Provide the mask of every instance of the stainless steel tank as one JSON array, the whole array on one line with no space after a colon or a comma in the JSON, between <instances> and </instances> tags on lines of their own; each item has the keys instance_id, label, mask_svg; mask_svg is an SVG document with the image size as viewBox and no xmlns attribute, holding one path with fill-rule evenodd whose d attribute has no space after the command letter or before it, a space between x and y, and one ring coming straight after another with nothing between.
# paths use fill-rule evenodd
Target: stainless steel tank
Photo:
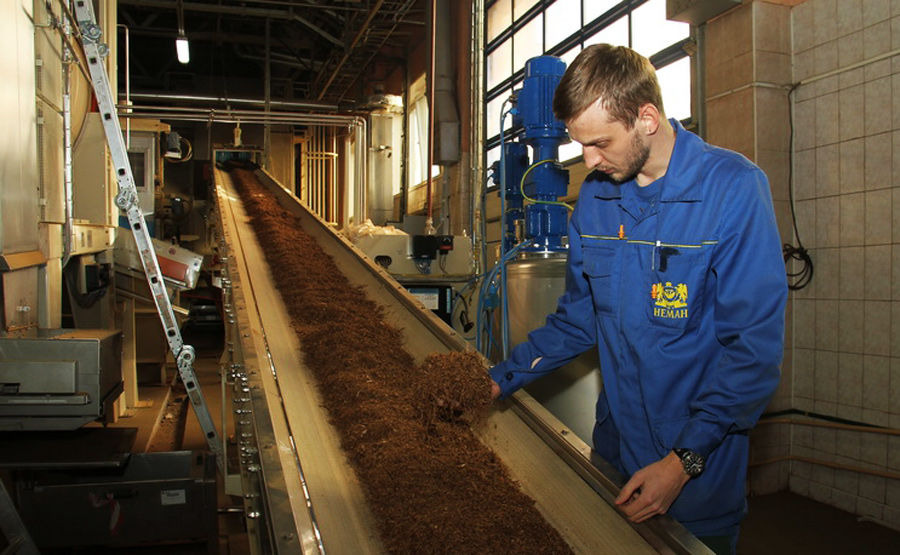
<instances>
[{"instance_id":1,"label":"stainless steel tank","mask_svg":"<svg viewBox=\"0 0 900 555\"><path fill-rule=\"evenodd\" d=\"M526 340L529 332L544 325L547 315L555 311L558 298L565 290L565 254L547 256L539 255L529 255L509 263L507 269L507 281L509 305L509 336L511 346ZM595 406L602 384L596 348L592 348L555 372L537 380L524 389L536 399L583 440L590 445L595 417Z\"/></svg>"}]
</instances>

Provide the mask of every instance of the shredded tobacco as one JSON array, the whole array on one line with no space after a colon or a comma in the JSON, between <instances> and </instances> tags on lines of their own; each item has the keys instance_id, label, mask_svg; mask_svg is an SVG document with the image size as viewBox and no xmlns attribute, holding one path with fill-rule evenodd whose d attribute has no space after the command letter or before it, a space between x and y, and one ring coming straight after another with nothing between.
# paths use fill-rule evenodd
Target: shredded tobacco
<instances>
[{"instance_id":1,"label":"shredded tobacco","mask_svg":"<svg viewBox=\"0 0 900 555\"><path fill-rule=\"evenodd\" d=\"M490 379L480 359L473 353L454 352L431 355L419 366L405 350L401 333L385 322L383 308L368 299L362 289L351 285L329 256L301 229L300 220L282 208L248 170L234 169L231 173L300 342L306 364L314 373L331 421L340 435L341 443L360 480L386 549L393 553L569 553L571 549L535 508L534 501L522 492L493 452L480 442L471 430L488 412L490 405Z\"/></svg>"}]
</instances>

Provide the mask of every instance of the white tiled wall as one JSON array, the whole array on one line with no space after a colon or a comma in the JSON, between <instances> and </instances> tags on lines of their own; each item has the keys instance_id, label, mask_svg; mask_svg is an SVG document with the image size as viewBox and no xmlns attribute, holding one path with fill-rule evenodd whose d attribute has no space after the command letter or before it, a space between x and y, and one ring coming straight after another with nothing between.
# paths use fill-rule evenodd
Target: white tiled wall
<instances>
[{"instance_id":1,"label":"white tiled wall","mask_svg":"<svg viewBox=\"0 0 900 555\"><path fill-rule=\"evenodd\" d=\"M809 0L791 9L793 82L805 82L794 92L794 193L800 237L815 262L815 275L811 286L793 295L793 408L877 426L900 428L900 55L893 53L900 48L900 0ZM900 474L900 436L791 426L791 454L881 472L887 476L876 476L796 461L790 463L789 482L791 490L900 528L900 480L888 477Z\"/></svg>"},{"instance_id":2,"label":"white tiled wall","mask_svg":"<svg viewBox=\"0 0 900 555\"><path fill-rule=\"evenodd\" d=\"M767 174L773 197L776 218L783 241L790 242L793 235L789 202L789 111L788 90L792 82L790 16L790 7L768 2L746 2L708 24L705 45L706 138L709 142L740 152L756 162ZM765 423L751 432L750 470L747 479L751 494L766 494L787 488L790 468L790 429L787 425ZM786 316L786 340L781 383L766 411L777 412L792 408L794 376L792 307L788 305ZM808 157L811 171L816 172L815 158ZM815 328L810 328L810 335L814 340Z\"/></svg>"}]
</instances>

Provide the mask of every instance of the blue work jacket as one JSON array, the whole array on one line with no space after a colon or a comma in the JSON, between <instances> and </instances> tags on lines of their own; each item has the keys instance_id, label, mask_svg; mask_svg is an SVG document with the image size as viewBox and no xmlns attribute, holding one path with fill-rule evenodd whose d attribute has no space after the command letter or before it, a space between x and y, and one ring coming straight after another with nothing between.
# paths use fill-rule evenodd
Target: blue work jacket
<instances>
[{"instance_id":1,"label":"blue work jacket","mask_svg":"<svg viewBox=\"0 0 900 555\"><path fill-rule=\"evenodd\" d=\"M744 484L747 467L749 430L754 426L778 385L782 357L787 280L768 182L763 172L740 154L709 145L671 119L677 133L674 149L656 201L648 206L636 200L636 183L615 184L596 171L585 180L569 226L569 248L565 293L559 298L557 310L501 363L492 368L491 375L504 396L559 367L590 348L598 345L603 387L597 403L594 450L628 475L664 457L674 448L688 448L706 457L706 468L700 476L689 481L668 512L698 536L735 533L745 512Z\"/></svg>"}]
</instances>

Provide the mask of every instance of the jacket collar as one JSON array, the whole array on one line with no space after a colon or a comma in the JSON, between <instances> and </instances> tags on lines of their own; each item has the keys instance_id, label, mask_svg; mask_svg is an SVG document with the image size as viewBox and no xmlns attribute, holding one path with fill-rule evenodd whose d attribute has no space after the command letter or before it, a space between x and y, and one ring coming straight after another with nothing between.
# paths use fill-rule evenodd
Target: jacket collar
<instances>
[{"instance_id":1,"label":"jacket collar","mask_svg":"<svg viewBox=\"0 0 900 555\"><path fill-rule=\"evenodd\" d=\"M701 161L706 145L698 136L684 129L678 119L670 118L669 120L676 132L676 141L664 179L660 193L660 202L690 202L702 200L702 191L696 180L702 166ZM594 181L598 187L595 197L607 200L622 199L622 184L613 182L601 172L595 170L587 177L585 181Z\"/></svg>"},{"instance_id":2,"label":"jacket collar","mask_svg":"<svg viewBox=\"0 0 900 555\"><path fill-rule=\"evenodd\" d=\"M697 179L702 167L702 160L706 144L698 136L684 129L680 122L673 118L669 119L676 133L674 149L665 175L660 198L661 202L681 202L702 201L702 191Z\"/></svg>"}]
</instances>

